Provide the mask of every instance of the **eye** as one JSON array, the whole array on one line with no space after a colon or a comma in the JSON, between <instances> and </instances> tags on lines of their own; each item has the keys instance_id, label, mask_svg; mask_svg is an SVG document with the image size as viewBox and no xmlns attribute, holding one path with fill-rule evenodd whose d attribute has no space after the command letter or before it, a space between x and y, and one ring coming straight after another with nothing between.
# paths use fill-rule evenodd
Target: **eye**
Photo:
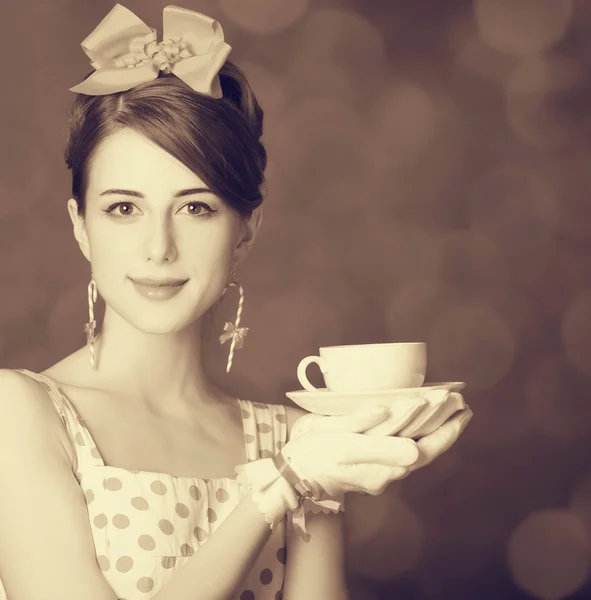
<instances>
[{"instance_id":1,"label":"eye","mask_svg":"<svg viewBox=\"0 0 591 600\"><path fill-rule=\"evenodd\" d=\"M199 202L193 201L195 202L190 202L184 205L183 208L188 207L194 207L194 210L188 210L189 214L197 216L202 215L205 209L206 214L212 214L218 211L213 209L210 206L203 202Z\"/></svg>"},{"instance_id":2,"label":"eye","mask_svg":"<svg viewBox=\"0 0 591 600\"><path fill-rule=\"evenodd\" d=\"M114 210L121 207L130 207L134 206L132 203L128 202L117 202L108 207L104 212L108 214L112 214ZM118 213L117 216L125 217L130 216L131 211L129 210L124 213Z\"/></svg>"}]
</instances>

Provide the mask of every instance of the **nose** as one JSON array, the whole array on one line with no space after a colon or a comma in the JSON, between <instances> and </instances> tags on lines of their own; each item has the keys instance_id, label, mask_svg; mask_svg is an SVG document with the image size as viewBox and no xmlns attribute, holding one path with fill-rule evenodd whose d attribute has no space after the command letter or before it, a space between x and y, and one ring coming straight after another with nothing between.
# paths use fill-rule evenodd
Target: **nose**
<instances>
[{"instance_id":1,"label":"nose","mask_svg":"<svg viewBox=\"0 0 591 600\"><path fill-rule=\"evenodd\" d=\"M157 264L165 262L170 262L176 260L177 252L174 231L169 219L165 217L161 219L155 219L150 223L146 241L146 252L149 260Z\"/></svg>"}]
</instances>

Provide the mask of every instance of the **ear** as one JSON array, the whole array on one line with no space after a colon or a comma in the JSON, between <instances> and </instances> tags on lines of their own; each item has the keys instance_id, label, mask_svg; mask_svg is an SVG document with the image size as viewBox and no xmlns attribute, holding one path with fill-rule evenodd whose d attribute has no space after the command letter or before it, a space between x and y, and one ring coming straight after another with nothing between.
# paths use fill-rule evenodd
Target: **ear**
<instances>
[{"instance_id":1,"label":"ear","mask_svg":"<svg viewBox=\"0 0 591 600\"><path fill-rule=\"evenodd\" d=\"M244 220L241 223L241 235L234 254L234 259L236 264L240 264L247 256L252 248L259 229L263 221L263 208L260 204L252 213L250 218L248 221Z\"/></svg>"},{"instance_id":2,"label":"ear","mask_svg":"<svg viewBox=\"0 0 591 600\"><path fill-rule=\"evenodd\" d=\"M78 210L76 200L72 198L70 198L67 203L68 212L74 228L74 235L85 258L90 262L91 258L90 247L86 230L84 217L78 214Z\"/></svg>"}]
</instances>

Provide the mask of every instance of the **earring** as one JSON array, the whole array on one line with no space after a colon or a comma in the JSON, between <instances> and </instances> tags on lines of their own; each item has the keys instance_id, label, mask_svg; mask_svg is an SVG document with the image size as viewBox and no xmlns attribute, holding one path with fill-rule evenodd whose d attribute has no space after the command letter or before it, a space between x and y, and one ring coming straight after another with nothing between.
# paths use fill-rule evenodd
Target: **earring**
<instances>
[{"instance_id":1,"label":"earring","mask_svg":"<svg viewBox=\"0 0 591 600\"><path fill-rule=\"evenodd\" d=\"M228 374L232 365L234 350L242 348L244 339L248 332L249 328L239 327L240 320L244 301L244 292L242 287L236 279L235 266L234 262L231 280L226 287L237 287L240 295L235 325L229 322L225 322L224 332L219 338L220 344L224 344L228 339L232 339L226 371Z\"/></svg>"},{"instance_id":2,"label":"earring","mask_svg":"<svg viewBox=\"0 0 591 600\"><path fill-rule=\"evenodd\" d=\"M96 370L95 353L94 334L96 326L96 321L94 315L94 303L97 298L97 286L92 273L88 289L89 322L84 325L84 330L87 334L87 344L90 350L90 363L93 370Z\"/></svg>"}]
</instances>

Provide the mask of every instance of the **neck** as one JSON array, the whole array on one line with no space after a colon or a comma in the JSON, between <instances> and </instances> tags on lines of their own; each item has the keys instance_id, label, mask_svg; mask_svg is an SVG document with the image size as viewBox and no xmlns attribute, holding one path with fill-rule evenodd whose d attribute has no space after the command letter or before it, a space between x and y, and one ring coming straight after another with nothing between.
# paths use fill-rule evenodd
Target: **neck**
<instances>
[{"instance_id":1,"label":"neck","mask_svg":"<svg viewBox=\"0 0 591 600\"><path fill-rule=\"evenodd\" d=\"M199 319L191 326L179 331L162 334L142 332L131 325L107 307L101 330L95 337L95 356L98 375L108 388L151 407L172 410L189 405L211 404L217 390L209 381L205 372L202 359L202 337L203 319Z\"/></svg>"}]
</instances>

